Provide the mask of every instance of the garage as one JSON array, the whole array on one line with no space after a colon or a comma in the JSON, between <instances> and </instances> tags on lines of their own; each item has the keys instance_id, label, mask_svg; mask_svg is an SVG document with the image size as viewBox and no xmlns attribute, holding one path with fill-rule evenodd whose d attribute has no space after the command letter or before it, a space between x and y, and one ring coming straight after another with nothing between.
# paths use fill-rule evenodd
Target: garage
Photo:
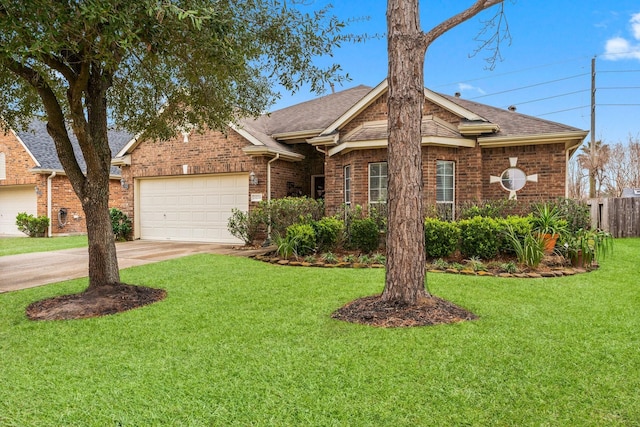
<instances>
[{"instance_id":1,"label":"garage","mask_svg":"<svg viewBox=\"0 0 640 427\"><path fill-rule=\"evenodd\" d=\"M21 212L37 215L37 200L33 184L26 186L20 186L0 187L0 235L25 236L25 234L19 231L15 223L17 214Z\"/></svg>"},{"instance_id":2,"label":"garage","mask_svg":"<svg viewBox=\"0 0 640 427\"><path fill-rule=\"evenodd\" d=\"M151 179L139 179L138 184L138 230L137 237L149 240L167 240L224 243L242 243L242 241L231 235L226 227L233 208L248 211L248 174L220 175L157 178Z\"/></svg>"}]
</instances>

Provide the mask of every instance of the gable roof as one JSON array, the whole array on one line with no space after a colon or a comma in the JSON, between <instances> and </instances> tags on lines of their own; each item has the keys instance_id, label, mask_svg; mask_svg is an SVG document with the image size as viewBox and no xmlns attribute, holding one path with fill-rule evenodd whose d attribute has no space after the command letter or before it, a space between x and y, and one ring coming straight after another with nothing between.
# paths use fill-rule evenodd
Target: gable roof
<instances>
[{"instance_id":1,"label":"gable roof","mask_svg":"<svg viewBox=\"0 0 640 427\"><path fill-rule=\"evenodd\" d=\"M36 162L37 166L31 170L35 172L63 171L63 168L58 158L54 142L46 130L46 123L35 118L30 124L28 129L14 132L27 151L31 153ZM125 146L132 138L131 134L122 131L110 130L108 134L110 148L113 156ZM79 145L75 136L71 131L69 134L73 147L76 158L81 169L86 173L86 164L82 155ZM111 175L120 175L120 169L112 166L110 171Z\"/></svg>"},{"instance_id":2,"label":"gable roof","mask_svg":"<svg viewBox=\"0 0 640 427\"><path fill-rule=\"evenodd\" d=\"M280 141L303 142L307 139L318 135L328 126L371 91L371 87L360 85L352 88L322 96L318 98L278 110L261 116L255 119L243 119L235 129L256 146L262 145L269 149L281 152L293 152L288 146ZM250 148L246 152L255 151Z\"/></svg>"}]
</instances>

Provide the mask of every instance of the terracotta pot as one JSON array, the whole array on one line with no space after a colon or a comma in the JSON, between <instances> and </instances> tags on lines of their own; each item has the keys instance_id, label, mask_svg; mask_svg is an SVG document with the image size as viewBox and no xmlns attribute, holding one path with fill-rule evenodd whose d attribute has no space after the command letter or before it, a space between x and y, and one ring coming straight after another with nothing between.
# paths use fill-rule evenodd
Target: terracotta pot
<instances>
[{"instance_id":1,"label":"terracotta pot","mask_svg":"<svg viewBox=\"0 0 640 427\"><path fill-rule=\"evenodd\" d=\"M545 248L544 252L548 255L552 253L554 249L559 236L558 234L550 235L552 234L544 234L543 237Z\"/></svg>"}]
</instances>

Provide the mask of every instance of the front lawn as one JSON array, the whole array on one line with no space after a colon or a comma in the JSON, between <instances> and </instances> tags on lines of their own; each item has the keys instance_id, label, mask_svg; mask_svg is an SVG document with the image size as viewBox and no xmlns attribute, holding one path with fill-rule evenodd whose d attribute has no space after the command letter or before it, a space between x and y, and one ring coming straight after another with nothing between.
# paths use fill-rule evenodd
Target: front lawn
<instances>
[{"instance_id":1,"label":"front lawn","mask_svg":"<svg viewBox=\"0 0 640 427\"><path fill-rule=\"evenodd\" d=\"M0 238L0 256L20 254L22 253L41 252L82 247L87 247L87 235L80 235L78 236L70 236L46 238L12 237Z\"/></svg>"},{"instance_id":2,"label":"front lawn","mask_svg":"<svg viewBox=\"0 0 640 427\"><path fill-rule=\"evenodd\" d=\"M62 425L71 426L142 425L225 426L451 426L455 425L552 426L640 425L640 290L639 239L615 240L615 251L596 272L552 279L516 279L438 274L427 274L430 291L474 312L481 318L477 321L431 327L383 329L331 320L331 312L354 298L381 292L384 274L383 269L330 269L283 267L241 258L204 254L122 270L124 282L167 289L165 301L109 317L73 321L31 322L24 317L25 306L38 299L82 290L87 282L83 279L0 295L0 363L3 371L0 392L0 425L17 426Z\"/></svg>"}]
</instances>

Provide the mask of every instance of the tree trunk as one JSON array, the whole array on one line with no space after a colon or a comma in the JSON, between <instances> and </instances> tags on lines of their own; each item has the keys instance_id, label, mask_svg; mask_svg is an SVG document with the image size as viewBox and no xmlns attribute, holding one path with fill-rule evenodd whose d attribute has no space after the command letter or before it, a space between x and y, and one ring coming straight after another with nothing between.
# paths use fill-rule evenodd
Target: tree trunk
<instances>
[{"instance_id":1,"label":"tree trunk","mask_svg":"<svg viewBox=\"0 0 640 427\"><path fill-rule=\"evenodd\" d=\"M388 196L387 271L382 300L413 305L420 297L428 296L425 286L425 266L423 212L423 189L421 143L421 127L424 92L423 73L425 50L419 23L418 0L389 2L387 11L389 68L388 97Z\"/></svg>"},{"instance_id":2,"label":"tree trunk","mask_svg":"<svg viewBox=\"0 0 640 427\"><path fill-rule=\"evenodd\" d=\"M47 130L54 141L59 159L74 190L82 205L86 220L88 239L89 269L89 289L110 285L120 282L119 270L114 237L109 211L109 180L111 164L111 151L108 143L106 93L112 81L95 64L86 81L86 86L80 86L81 90L68 89L67 96L70 107L71 124L86 163L86 172L82 173L74 154L64 116L56 103L46 103L48 119Z\"/></svg>"},{"instance_id":3,"label":"tree trunk","mask_svg":"<svg viewBox=\"0 0 640 427\"><path fill-rule=\"evenodd\" d=\"M86 191L86 198L82 205L85 215L88 235L89 269L89 289L120 282L119 270L116 253L115 241L109 213L109 207L108 176L104 187L99 185L91 185Z\"/></svg>"}]
</instances>

